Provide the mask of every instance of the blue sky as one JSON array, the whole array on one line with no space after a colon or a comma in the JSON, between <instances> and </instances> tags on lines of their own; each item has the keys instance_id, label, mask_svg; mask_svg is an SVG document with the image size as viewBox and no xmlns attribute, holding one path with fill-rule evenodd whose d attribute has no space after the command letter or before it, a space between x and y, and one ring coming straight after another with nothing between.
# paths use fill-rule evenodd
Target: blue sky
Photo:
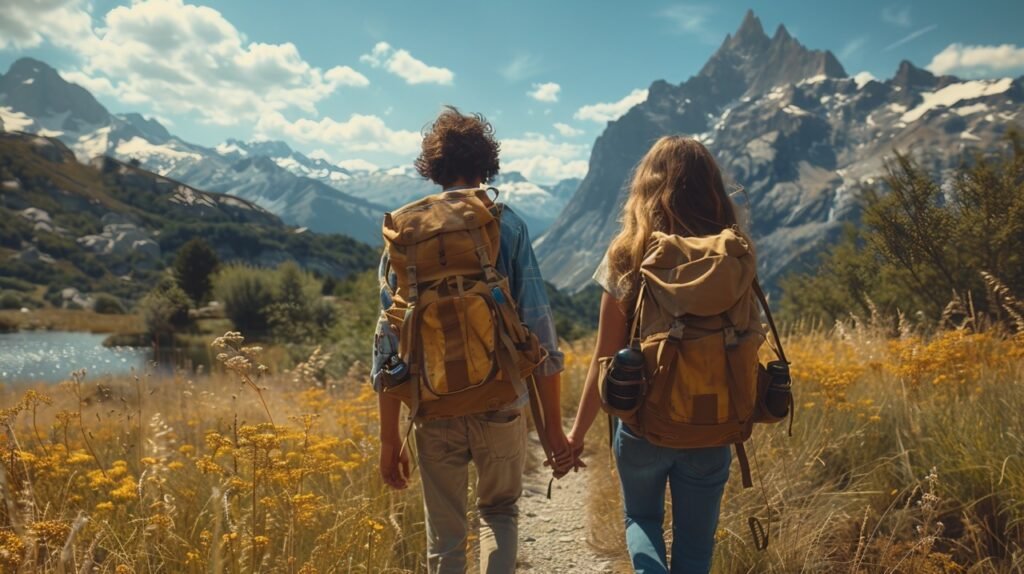
<instances>
[{"instance_id":1,"label":"blue sky","mask_svg":"<svg viewBox=\"0 0 1024 574\"><path fill-rule=\"evenodd\" d=\"M833 50L850 74L866 71L880 78L891 76L902 58L944 72L973 77L1024 75L1024 2L977 0L970 2L895 2L884 0L849 2L714 2L476 1L275 2L251 0L147 0L132 2L65 0L7 0L0 26L0 69L24 54L40 58L92 91L113 112L137 111L163 119L174 134L211 147L230 137L283 139L298 149L353 166L366 161L382 166L406 163L415 155L419 131L445 102L489 116L504 144L503 163L541 182L585 172L590 146L607 122L644 97L643 90L658 78L677 83L696 73L726 35L736 30L748 8L753 8L770 36L781 22L807 47Z\"/></svg>"}]
</instances>

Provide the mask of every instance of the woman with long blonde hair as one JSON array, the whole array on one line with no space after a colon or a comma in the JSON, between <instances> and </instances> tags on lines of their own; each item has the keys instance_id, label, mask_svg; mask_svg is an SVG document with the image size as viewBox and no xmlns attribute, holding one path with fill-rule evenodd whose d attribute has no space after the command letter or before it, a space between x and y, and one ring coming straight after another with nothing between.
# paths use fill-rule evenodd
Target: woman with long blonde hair
<instances>
[{"instance_id":1,"label":"woman with long blonde hair","mask_svg":"<svg viewBox=\"0 0 1024 574\"><path fill-rule=\"evenodd\" d=\"M582 452L584 438L600 409L598 357L610 357L628 344L629 323L639 289L639 270L654 231L685 236L715 235L737 224L736 213L725 188L720 170L709 151L695 139L671 135L658 140L636 166L621 217L621 230L612 242L593 279L604 288L596 347L572 431L567 436L575 452ZM731 457L729 446L694 449L677 449L653 445L619 421L615 424L613 446L623 494L627 545L636 572L709 572L721 499L728 476ZM673 540L670 570L662 528L666 483L671 487Z\"/></svg>"}]
</instances>

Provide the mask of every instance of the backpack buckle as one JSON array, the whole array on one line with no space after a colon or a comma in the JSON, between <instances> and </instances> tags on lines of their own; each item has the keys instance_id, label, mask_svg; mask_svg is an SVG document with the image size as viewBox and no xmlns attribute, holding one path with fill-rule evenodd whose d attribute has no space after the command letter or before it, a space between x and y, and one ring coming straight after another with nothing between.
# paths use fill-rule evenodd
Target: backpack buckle
<instances>
[{"instance_id":1,"label":"backpack buckle","mask_svg":"<svg viewBox=\"0 0 1024 574\"><path fill-rule=\"evenodd\" d=\"M728 325L723 331L724 336L725 340L725 345L726 349L732 349L738 346L738 338L734 327Z\"/></svg>"},{"instance_id":2,"label":"backpack buckle","mask_svg":"<svg viewBox=\"0 0 1024 574\"><path fill-rule=\"evenodd\" d=\"M669 339L675 342L681 341L685 330L685 325L682 321L678 319L674 319L671 325L668 336Z\"/></svg>"}]
</instances>

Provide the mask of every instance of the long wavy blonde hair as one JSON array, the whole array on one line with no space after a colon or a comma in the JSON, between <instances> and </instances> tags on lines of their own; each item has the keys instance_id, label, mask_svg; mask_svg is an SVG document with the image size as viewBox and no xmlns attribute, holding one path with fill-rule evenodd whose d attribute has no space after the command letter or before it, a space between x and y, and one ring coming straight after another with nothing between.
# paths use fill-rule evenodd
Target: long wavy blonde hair
<instances>
[{"instance_id":1,"label":"long wavy blonde hair","mask_svg":"<svg viewBox=\"0 0 1024 574\"><path fill-rule=\"evenodd\" d=\"M680 235L697 236L716 234L737 223L736 213L725 188L720 169L709 151L698 140L680 136L665 136L658 140L635 167L629 187L629 192L620 217L621 229L608 248L608 262L611 281L625 297L621 303L633 301L637 293L639 269L646 252L652 233L656 231Z\"/></svg>"}]
</instances>

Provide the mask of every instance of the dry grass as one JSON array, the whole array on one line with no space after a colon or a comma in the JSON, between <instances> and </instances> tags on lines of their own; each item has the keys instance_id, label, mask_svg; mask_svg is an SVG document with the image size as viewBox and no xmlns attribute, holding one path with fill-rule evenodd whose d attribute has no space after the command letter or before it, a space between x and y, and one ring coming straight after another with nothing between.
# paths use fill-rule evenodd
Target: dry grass
<instances>
[{"instance_id":1,"label":"dry grass","mask_svg":"<svg viewBox=\"0 0 1024 574\"><path fill-rule=\"evenodd\" d=\"M0 310L0 322L21 330L45 330L102 333L139 333L145 330L141 316L128 314L120 315L95 313L91 311L44 308L23 313L17 310Z\"/></svg>"},{"instance_id":2,"label":"dry grass","mask_svg":"<svg viewBox=\"0 0 1024 574\"><path fill-rule=\"evenodd\" d=\"M6 506L0 507L0 570L4 572L424 572L424 540L418 483L405 492L388 491L378 478L376 397L364 382L366 374L358 364L346 378L328 381L327 390L314 385L315 364L290 374L262 377L256 359L259 350L232 343L223 352L229 373L214 374L195 381L179 376L153 380L146 377L98 382L75 379L56 388L11 390L0 393L0 461L0 486Z\"/></svg>"},{"instance_id":3,"label":"dry grass","mask_svg":"<svg viewBox=\"0 0 1024 574\"><path fill-rule=\"evenodd\" d=\"M793 438L786 437L784 425L758 428L752 441L755 453L755 489L743 490L737 479L730 482L724 498L714 572L1021 572L1024 568L1024 347L1024 335L1011 338L949 330L927 339L909 334L893 340L868 327L840 324L833 332L790 337L787 348L793 365L798 408ZM613 557L625 555L617 480L609 464L606 440L591 446L591 494L588 505L592 545ZM762 480L771 508L771 544L765 553L754 550L746 521L752 514L767 523L769 515L758 481Z\"/></svg>"},{"instance_id":4,"label":"dry grass","mask_svg":"<svg viewBox=\"0 0 1024 574\"><path fill-rule=\"evenodd\" d=\"M10 572L423 572L424 538L418 483L400 494L387 490L378 479L376 402L361 365L340 379L326 376L322 352L290 373L262 375L258 356L268 354L230 338L219 351L227 368L194 380L184 376L73 380L58 387L0 390L0 572ZM845 325L829 332L789 337L800 406L792 439L780 425L757 430L755 476L763 479L771 505L771 545L765 553L752 549L745 520L752 514L768 519L760 489L743 491L737 481L730 482L723 508L715 566L717 572L1015 572L1024 565L1024 340L952 330L927 339L906 332L893 340L870 328ZM609 457L605 421L601 418L588 439L590 495L587 520L592 545L612 558L624 559L619 488ZM583 341L568 352L564 412L573 413L588 362L589 344Z\"/></svg>"}]
</instances>

